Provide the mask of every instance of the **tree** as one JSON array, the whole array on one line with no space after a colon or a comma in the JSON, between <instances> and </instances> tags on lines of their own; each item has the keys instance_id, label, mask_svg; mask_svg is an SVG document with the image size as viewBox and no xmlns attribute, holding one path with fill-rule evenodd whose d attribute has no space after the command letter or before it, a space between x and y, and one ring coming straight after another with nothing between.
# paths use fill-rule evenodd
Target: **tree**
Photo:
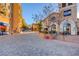
<instances>
[{"instance_id":1,"label":"tree","mask_svg":"<svg viewBox=\"0 0 79 59\"><path fill-rule=\"evenodd\" d=\"M29 28L24 19L22 19L22 29L25 30Z\"/></svg>"},{"instance_id":2,"label":"tree","mask_svg":"<svg viewBox=\"0 0 79 59\"><path fill-rule=\"evenodd\" d=\"M48 4L47 6L46 4L43 8L43 12L44 16L47 16L54 11L54 7L53 9L54 6L52 4Z\"/></svg>"},{"instance_id":3,"label":"tree","mask_svg":"<svg viewBox=\"0 0 79 59\"><path fill-rule=\"evenodd\" d=\"M39 21L38 23L39 27L39 31L41 31L42 27L42 21Z\"/></svg>"},{"instance_id":4,"label":"tree","mask_svg":"<svg viewBox=\"0 0 79 59\"><path fill-rule=\"evenodd\" d=\"M50 14L54 12L55 11L55 7L58 7L53 5L53 4L49 4L44 6L43 7L41 12L37 12L37 14L32 15L32 19L38 24L39 24L39 27L41 30L42 26L42 20Z\"/></svg>"},{"instance_id":5,"label":"tree","mask_svg":"<svg viewBox=\"0 0 79 59\"><path fill-rule=\"evenodd\" d=\"M38 14L34 14L33 16L32 14L32 19L36 22L38 22L39 18L39 15Z\"/></svg>"}]
</instances>

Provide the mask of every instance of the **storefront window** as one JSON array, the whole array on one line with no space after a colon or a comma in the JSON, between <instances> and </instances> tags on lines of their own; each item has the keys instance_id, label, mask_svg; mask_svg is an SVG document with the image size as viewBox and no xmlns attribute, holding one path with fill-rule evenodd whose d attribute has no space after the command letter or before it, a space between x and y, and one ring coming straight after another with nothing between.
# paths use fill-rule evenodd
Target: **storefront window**
<instances>
[{"instance_id":1,"label":"storefront window","mask_svg":"<svg viewBox=\"0 0 79 59\"><path fill-rule=\"evenodd\" d=\"M51 27L51 31L48 33L52 34L56 34L56 25L54 23Z\"/></svg>"},{"instance_id":2,"label":"storefront window","mask_svg":"<svg viewBox=\"0 0 79 59\"><path fill-rule=\"evenodd\" d=\"M64 35L70 35L71 33L71 25L68 23L63 27Z\"/></svg>"},{"instance_id":3,"label":"storefront window","mask_svg":"<svg viewBox=\"0 0 79 59\"><path fill-rule=\"evenodd\" d=\"M56 29L56 25L54 23L52 26L53 29Z\"/></svg>"}]
</instances>

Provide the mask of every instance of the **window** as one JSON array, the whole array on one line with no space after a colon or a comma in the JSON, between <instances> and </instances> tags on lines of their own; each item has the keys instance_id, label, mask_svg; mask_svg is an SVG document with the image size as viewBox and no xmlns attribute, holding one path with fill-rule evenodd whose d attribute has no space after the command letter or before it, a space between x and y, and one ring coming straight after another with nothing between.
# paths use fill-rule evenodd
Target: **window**
<instances>
[{"instance_id":1,"label":"window","mask_svg":"<svg viewBox=\"0 0 79 59\"><path fill-rule=\"evenodd\" d=\"M56 25L54 24L52 24L50 34L56 34Z\"/></svg>"},{"instance_id":2,"label":"window","mask_svg":"<svg viewBox=\"0 0 79 59\"><path fill-rule=\"evenodd\" d=\"M67 24L68 28L70 25L68 22Z\"/></svg>"},{"instance_id":3,"label":"window","mask_svg":"<svg viewBox=\"0 0 79 59\"><path fill-rule=\"evenodd\" d=\"M66 7L66 3L62 3L62 7Z\"/></svg>"},{"instance_id":4,"label":"window","mask_svg":"<svg viewBox=\"0 0 79 59\"><path fill-rule=\"evenodd\" d=\"M67 22L66 22L63 27L63 34L66 35L70 35L71 33L71 24Z\"/></svg>"},{"instance_id":5,"label":"window","mask_svg":"<svg viewBox=\"0 0 79 59\"><path fill-rule=\"evenodd\" d=\"M64 11L64 16L71 16L71 9L69 9L67 10Z\"/></svg>"},{"instance_id":6,"label":"window","mask_svg":"<svg viewBox=\"0 0 79 59\"><path fill-rule=\"evenodd\" d=\"M52 16L52 20L55 20L57 18L53 17Z\"/></svg>"},{"instance_id":7,"label":"window","mask_svg":"<svg viewBox=\"0 0 79 59\"><path fill-rule=\"evenodd\" d=\"M52 21L56 20L56 17L53 17L49 20Z\"/></svg>"},{"instance_id":8,"label":"window","mask_svg":"<svg viewBox=\"0 0 79 59\"><path fill-rule=\"evenodd\" d=\"M72 3L68 3L68 6L72 5Z\"/></svg>"},{"instance_id":9,"label":"window","mask_svg":"<svg viewBox=\"0 0 79 59\"><path fill-rule=\"evenodd\" d=\"M54 23L52 26L53 29L56 29L56 25Z\"/></svg>"}]
</instances>

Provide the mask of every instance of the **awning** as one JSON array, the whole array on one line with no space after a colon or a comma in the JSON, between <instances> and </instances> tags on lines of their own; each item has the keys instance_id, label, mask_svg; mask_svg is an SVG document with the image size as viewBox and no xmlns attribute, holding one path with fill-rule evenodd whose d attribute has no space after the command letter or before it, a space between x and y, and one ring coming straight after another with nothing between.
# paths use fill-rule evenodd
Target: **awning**
<instances>
[{"instance_id":1,"label":"awning","mask_svg":"<svg viewBox=\"0 0 79 59\"><path fill-rule=\"evenodd\" d=\"M0 30L2 30L6 29L6 26L0 26Z\"/></svg>"}]
</instances>

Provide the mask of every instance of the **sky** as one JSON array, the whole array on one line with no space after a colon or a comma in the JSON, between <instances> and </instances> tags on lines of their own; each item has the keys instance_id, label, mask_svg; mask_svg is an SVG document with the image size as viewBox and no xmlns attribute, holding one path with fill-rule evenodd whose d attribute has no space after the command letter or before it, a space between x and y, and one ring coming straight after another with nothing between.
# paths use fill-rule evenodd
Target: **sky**
<instances>
[{"instance_id":1,"label":"sky","mask_svg":"<svg viewBox=\"0 0 79 59\"><path fill-rule=\"evenodd\" d=\"M25 20L27 24L31 24L35 22L34 21L32 17L34 14L42 14L42 10L45 5L49 5L46 3L23 3L22 6L22 15ZM58 7L58 5L54 3L53 2L53 7L56 11L58 9L55 7ZM77 4L77 13L78 11L77 16L79 19L79 10L78 12L79 8L79 4Z\"/></svg>"},{"instance_id":2,"label":"sky","mask_svg":"<svg viewBox=\"0 0 79 59\"><path fill-rule=\"evenodd\" d=\"M33 22L32 16L34 13L38 13L40 10L41 12L41 10L43 6L44 5L46 4L42 4L34 3L35 4L29 3L25 3L23 4L22 5L22 11L23 17L25 20L27 24L32 24Z\"/></svg>"}]
</instances>

